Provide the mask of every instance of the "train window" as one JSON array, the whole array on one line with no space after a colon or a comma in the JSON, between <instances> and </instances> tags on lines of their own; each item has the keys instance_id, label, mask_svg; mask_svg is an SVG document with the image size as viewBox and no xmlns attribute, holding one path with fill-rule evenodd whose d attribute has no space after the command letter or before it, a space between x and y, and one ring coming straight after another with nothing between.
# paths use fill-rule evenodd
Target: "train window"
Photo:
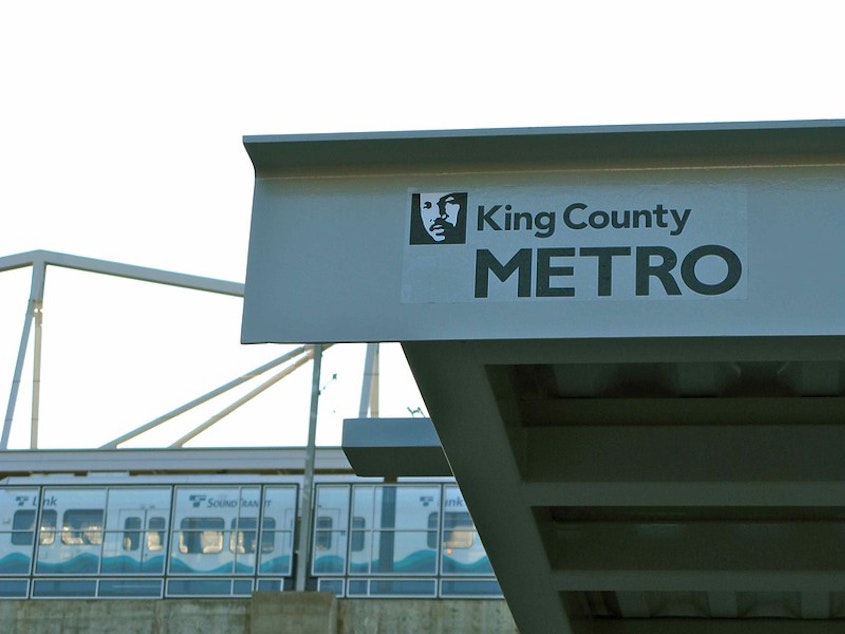
<instances>
[{"instance_id":1,"label":"train window","mask_svg":"<svg viewBox=\"0 0 845 634\"><path fill-rule=\"evenodd\" d=\"M330 550L332 545L332 534L331 530L333 526L333 522L331 516L318 516L316 519L316 526L314 543L315 549L317 552Z\"/></svg>"},{"instance_id":2,"label":"train window","mask_svg":"<svg viewBox=\"0 0 845 634\"><path fill-rule=\"evenodd\" d=\"M231 552L235 552L241 554L255 552L257 530L257 520L254 518L235 518L231 520L231 528L229 548Z\"/></svg>"},{"instance_id":3,"label":"train window","mask_svg":"<svg viewBox=\"0 0 845 634\"><path fill-rule=\"evenodd\" d=\"M179 549L181 553L206 554L215 554L223 551L223 532L225 528L225 522L222 518L212 517L190 517L183 519L180 526Z\"/></svg>"},{"instance_id":4,"label":"train window","mask_svg":"<svg viewBox=\"0 0 845 634\"><path fill-rule=\"evenodd\" d=\"M134 517L127 517L124 522L123 549L126 551L133 551L138 549L140 545L141 526L142 524L140 517L132 516Z\"/></svg>"},{"instance_id":5,"label":"train window","mask_svg":"<svg viewBox=\"0 0 845 634\"><path fill-rule=\"evenodd\" d=\"M365 531L366 521L364 517L360 516L352 516L352 527L350 547L352 552L360 552L364 550L365 546Z\"/></svg>"},{"instance_id":6,"label":"train window","mask_svg":"<svg viewBox=\"0 0 845 634\"><path fill-rule=\"evenodd\" d=\"M39 545L52 545L55 541L57 521L57 512L54 510L42 510L41 517L41 523L39 529Z\"/></svg>"},{"instance_id":7,"label":"train window","mask_svg":"<svg viewBox=\"0 0 845 634\"><path fill-rule=\"evenodd\" d=\"M473 543L475 535L475 529L473 523L469 514L465 512L447 512L444 516L444 523L443 546L448 549L455 549L470 548Z\"/></svg>"},{"instance_id":8,"label":"train window","mask_svg":"<svg viewBox=\"0 0 845 634\"><path fill-rule=\"evenodd\" d=\"M70 545L98 545L102 543L103 535L103 509L70 509L64 513L61 539L63 544Z\"/></svg>"},{"instance_id":9,"label":"train window","mask_svg":"<svg viewBox=\"0 0 845 634\"><path fill-rule=\"evenodd\" d=\"M12 530L14 531L11 536L11 543L14 545L32 545L34 540L35 510L19 510L13 515Z\"/></svg>"},{"instance_id":10,"label":"train window","mask_svg":"<svg viewBox=\"0 0 845 634\"><path fill-rule=\"evenodd\" d=\"M439 513L433 512L428 515L428 522L427 545L429 549L437 549L438 547Z\"/></svg>"},{"instance_id":11,"label":"train window","mask_svg":"<svg viewBox=\"0 0 845 634\"><path fill-rule=\"evenodd\" d=\"M265 517L262 522L261 541L261 553L267 553L275 551L275 542L276 532L275 534L276 523L275 519L270 517Z\"/></svg>"},{"instance_id":12,"label":"train window","mask_svg":"<svg viewBox=\"0 0 845 634\"><path fill-rule=\"evenodd\" d=\"M148 519L148 529L146 533L146 546L147 550L153 552L162 550L164 541L164 530L166 525L164 517L155 516Z\"/></svg>"},{"instance_id":13,"label":"train window","mask_svg":"<svg viewBox=\"0 0 845 634\"><path fill-rule=\"evenodd\" d=\"M257 545L257 519L240 517L231 520L230 551L242 554L255 552ZM262 552L272 552L275 547L275 535L274 530L276 526L275 518L265 517L262 523L261 540L262 544L261 548Z\"/></svg>"}]
</instances>

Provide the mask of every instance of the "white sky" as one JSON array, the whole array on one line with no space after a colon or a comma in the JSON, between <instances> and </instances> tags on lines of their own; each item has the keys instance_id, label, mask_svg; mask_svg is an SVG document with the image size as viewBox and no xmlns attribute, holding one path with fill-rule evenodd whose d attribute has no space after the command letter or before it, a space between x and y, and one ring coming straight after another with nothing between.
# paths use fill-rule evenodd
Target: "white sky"
<instances>
[{"instance_id":1,"label":"white sky","mask_svg":"<svg viewBox=\"0 0 845 634\"><path fill-rule=\"evenodd\" d=\"M840 14L835 2L517 2L342 2L90 1L0 2L0 255L44 249L242 282L246 260L253 173L242 143L242 135L349 131L845 118ZM285 348L239 346L240 301L51 268L46 286L41 421L41 446L95 446L153 418L280 354ZM199 437L192 445L290 444L304 442L311 370L303 368L220 427ZM357 414L364 347L351 345L325 354L319 439L324 444L339 444L339 420ZM5 409L28 292L28 271L0 273L0 401ZM397 346L384 350L381 415L403 415L422 404ZM22 448L28 441L29 387L23 386L18 404L11 445ZM192 424L185 423L138 445L170 443Z\"/></svg>"}]
</instances>

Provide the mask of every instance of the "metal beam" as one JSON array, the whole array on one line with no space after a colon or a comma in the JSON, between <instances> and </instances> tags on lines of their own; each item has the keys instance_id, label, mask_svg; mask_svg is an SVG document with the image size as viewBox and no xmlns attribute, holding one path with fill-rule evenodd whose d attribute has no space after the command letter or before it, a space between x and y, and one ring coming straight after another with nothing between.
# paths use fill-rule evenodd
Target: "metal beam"
<instances>
[{"instance_id":1,"label":"metal beam","mask_svg":"<svg viewBox=\"0 0 845 634\"><path fill-rule=\"evenodd\" d=\"M596 619L590 622L589 629L580 630L590 634L677 634L681 632L685 634L836 634L842 631L841 621L794 620L786 619L740 619L734 620L716 619L660 618L658 619Z\"/></svg>"},{"instance_id":2,"label":"metal beam","mask_svg":"<svg viewBox=\"0 0 845 634\"><path fill-rule=\"evenodd\" d=\"M308 351L308 346L300 346L261 366L167 413L101 446L101 449L114 449L123 443L142 434L187 411L233 388L238 386L289 360Z\"/></svg>"},{"instance_id":3,"label":"metal beam","mask_svg":"<svg viewBox=\"0 0 845 634\"><path fill-rule=\"evenodd\" d=\"M377 355L378 343L367 343L360 401L358 414L359 418L366 418L372 406L373 386L377 372Z\"/></svg>"},{"instance_id":4,"label":"metal beam","mask_svg":"<svg viewBox=\"0 0 845 634\"><path fill-rule=\"evenodd\" d=\"M46 269L43 260L30 258L23 264L23 258L15 258L14 256L10 259L16 264L9 268L18 268L28 265L32 266L30 294L23 326L6 412L2 434L0 438L0 450L7 449L24 364L28 342L33 322L42 309ZM35 411L37 412L37 397L38 391L34 388L33 396ZM40 364L40 359L36 359L36 366ZM40 357L40 349L36 352ZM33 433L31 430L31 443Z\"/></svg>"},{"instance_id":5,"label":"metal beam","mask_svg":"<svg viewBox=\"0 0 845 634\"><path fill-rule=\"evenodd\" d=\"M49 251L38 250L9 256L0 257L0 272L30 265L37 262L49 265L161 284L239 297L243 296L244 284L199 276L177 273L160 269L131 265Z\"/></svg>"},{"instance_id":6,"label":"metal beam","mask_svg":"<svg viewBox=\"0 0 845 634\"><path fill-rule=\"evenodd\" d=\"M311 541L313 532L314 498L313 492L314 485L316 438L320 389L320 380L323 348L323 344L315 344L311 353L314 361L313 366L311 400L307 444L306 448L304 476L302 491L302 500L299 516L299 539L297 552L299 562L310 562ZM306 589L306 579L308 572L306 565L298 565L295 583L295 589L301 592Z\"/></svg>"},{"instance_id":7,"label":"metal beam","mask_svg":"<svg viewBox=\"0 0 845 634\"><path fill-rule=\"evenodd\" d=\"M147 449L114 449L57 450L49 449L0 451L0 477L25 476L33 474L121 472L155 474L180 473L302 473L305 462L305 447L288 448L221 448ZM321 447L317 451L316 463L318 472L352 474L352 469L341 448Z\"/></svg>"},{"instance_id":8,"label":"metal beam","mask_svg":"<svg viewBox=\"0 0 845 634\"><path fill-rule=\"evenodd\" d=\"M833 509L827 518L808 519L795 512L795 518L761 519L752 518L747 520L717 517L711 520L702 520L694 514L688 519L679 516L670 520L663 519L657 508L653 516L636 522L612 517L602 521L555 521L544 533L544 546L549 555L550 564L556 571L579 571L584 574L594 573L600 576L609 570L672 574L685 571L707 574L720 571L728 575L750 571L769 572L775 575L802 574L809 569L820 574L845 571L845 552L841 547L845 523L835 518L840 509ZM617 589L614 585L603 588L585 586L584 590ZM642 590L655 589L643 585ZM693 586L685 589L694 590L700 589Z\"/></svg>"},{"instance_id":9,"label":"metal beam","mask_svg":"<svg viewBox=\"0 0 845 634\"><path fill-rule=\"evenodd\" d=\"M663 480L648 482L626 482L619 480L597 481L599 475L591 481L553 482L555 481L521 483L522 498L526 504L535 507L562 506L646 506L660 504L671 506L796 506L840 507L845 497L845 482L787 482L768 481L752 482L674 482Z\"/></svg>"},{"instance_id":10,"label":"metal beam","mask_svg":"<svg viewBox=\"0 0 845 634\"><path fill-rule=\"evenodd\" d=\"M220 412L191 430L170 445L171 449L181 447L187 442L208 429L229 414L265 391L270 387L291 374L294 371L312 359L313 353L308 351L290 365L265 381L242 397L238 399Z\"/></svg>"},{"instance_id":11,"label":"metal beam","mask_svg":"<svg viewBox=\"0 0 845 634\"><path fill-rule=\"evenodd\" d=\"M548 632L550 627L562 634L573 632L559 593L548 580L549 562L531 509L523 501L518 464L503 415L486 373L478 368L477 345L445 342L403 342L403 349L425 400L453 472L457 480L504 593L508 600L518 628L523 633Z\"/></svg>"},{"instance_id":12,"label":"metal beam","mask_svg":"<svg viewBox=\"0 0 845 634\"><path fill-rule=\"evenodd\" d=\"M845 424L845 396L736 397L671 397L658 398L641 397L629 398L610 398L592 397L578 398L526 399L520 403L521 413L526 425L538 426L565 425L675 425L681 422L685 425L710 424L729 425L781 425L810 420L817 424Z\"/></svg>"},{"instance_id":13,"label":"metal beam","mask_svg":"<svg viewBox=\"0 0 845 634\"><path fill-rule=\"evenodd\" d=\"M343 421L342 447L358 475L395 478L406 476L439 476L448 477L452 474L436 432L430 418L369 418L347 419Z\"/></svg>"},{"instance_id":14,"label":"metal beam","mask_svg":"<svg viewBox=\"0 0 845 634\"><path fill-rule=\"evenodd\" d=\"M712 425L575 425L556 427L534 427L525 429L526 449L522 463L522 474L528 482L601 482L638 483L659 482L670 483L689 482L708 483L733 482L804 483L808 482L831 483L845 480L845 463L842 459L842 448L845 444L845 425L816 424L811 417L807 423L791 425L720 425L716 419Z\"/></svg>"},{"instance_id":15,"label":"metal beam","mask_svg":"<svg viewBox=\"0 0 845 634\"><path fill-rule=\"evenodd\" d=\"M684 591L715 592L727 591L768 593L773 592L845 592L845 577L840 570L815 570L793 571L767 570L668 570L656 565L654 569L644 570L605 569L601 570L558 570L551 573L550 578L555 588L561 592L580 591L631 591L669 592Z\"/></svg>"},{"instance_id":16,"label":"metal beam","mask_svg":"<svg viewBox=\"0 0 845 634\"><path fill-rule=\"evenodd\" d=\"M845 144L845 124L841 121L790 121L725 123L468 130L375 132L336 134L246 136L244 142L259 178L277 175L361 174L405 171L442 173L454 170L506 168L517 166L607 166L609 161L617 168L629 165L703 165L761 165L789 163L793 161L841 161Z\"/></svg>"}]
</instances>

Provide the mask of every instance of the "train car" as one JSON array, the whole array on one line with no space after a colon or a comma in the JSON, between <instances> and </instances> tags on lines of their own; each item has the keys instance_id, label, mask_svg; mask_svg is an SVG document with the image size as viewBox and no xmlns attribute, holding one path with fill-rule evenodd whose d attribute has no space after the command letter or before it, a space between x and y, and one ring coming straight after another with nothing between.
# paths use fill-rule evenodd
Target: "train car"
<instances>
[{"instance_id":1,"label":"train car","mask_svg":"<svg viewBox=\"0 0 845 634\"><path fill-rule=\"evenodd\" d=\"M394 485L355 483L350 485L325 483L317 487L317 511L315 517L315 534L311 575L320 580L319 589L343 591L342 582L346 583L345 594L349 596L397 595L408 596L486 596L499 594L490 564L457 486L447 482L417 482Z\"/></svg>"},{"instance_id":2,"label":"train car","mask_svg":"<svg viewBox=\"0 0 845 634\"><path fill-rule=\"evenodd\" d=\"M298 518L303 484L302 473L153 474L124 472L72 475L60 473L7 477L0 480L0 598L134 598L248 596L255 591L292 590L296 579ZM320 473L315 477L311 556L306 565L308 588L330 591L344 597L484 597L502 595L457 485L450 479L414 479L392 483L357 477L348 473Z\"/></svg>"}]
</instances>

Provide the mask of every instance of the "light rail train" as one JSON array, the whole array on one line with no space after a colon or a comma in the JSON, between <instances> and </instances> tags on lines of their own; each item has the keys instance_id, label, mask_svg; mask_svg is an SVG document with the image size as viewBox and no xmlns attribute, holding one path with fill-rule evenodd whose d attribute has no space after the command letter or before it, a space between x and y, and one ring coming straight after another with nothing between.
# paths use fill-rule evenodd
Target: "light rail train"
<instances>
[{"instance_id":1,"label":"light rail train","mask_svg":"<svg viewBox=\"0 0 845 634\"><path fill-rule=\"evenodd\" d=\"M302 473L232 473L221 474L100 472L15 475L0 479L0 598L134 598L248 596L254 591L293 590L297 564L298 520L304 479ZM315 477L313 528L307 572L307 588L334 592L341 597L483 597L502 595L458 486L450 479L413 479L390 483L343 473L320 473Z\"/></svg>"}]
</instances>

